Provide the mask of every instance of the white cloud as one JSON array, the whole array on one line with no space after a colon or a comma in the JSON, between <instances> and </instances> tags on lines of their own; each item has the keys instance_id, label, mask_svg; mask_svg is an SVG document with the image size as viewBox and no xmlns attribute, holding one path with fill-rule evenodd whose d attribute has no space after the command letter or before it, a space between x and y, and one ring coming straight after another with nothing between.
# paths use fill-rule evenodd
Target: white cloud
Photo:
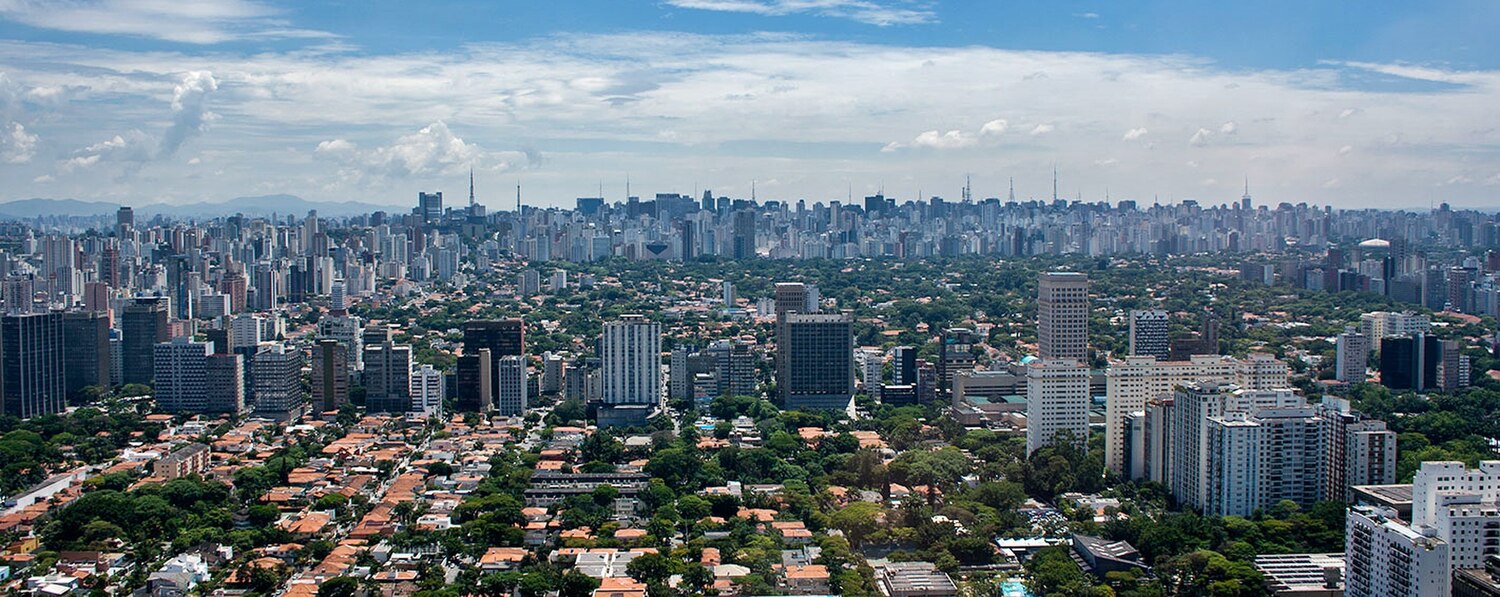
<instances>
[{"instance_id":1,"label":"white cloud","mask_svg":"<svg viewBox=\"0 0 1500 597\"><path fill-rule=\"evenodd\" d=\"M0 17L37 28L84 33L136 36L192 44L210 44L243 39L332 37L328 33L287 27L275 18L280 11L255 0L71 0L65 1L35 0L0 0Z\"/></svg>"},{"instance_id":2,"label":"white cloud","mask_svg":"<svg viewBox=\"0 0 1500 597\"><path fill-rule=\"evenodd\" d=\"M1337 153L1341 156L1349 154L1353 151L1353 147L1350 145L1345 145L1340 147Z\"/></svg>"},{"instance_id":3,"label":"white cloud","mask_svg":"<svg viewBox=\"0 0 1500 597\"><path fill-rule=\"evenodd\" d=\"M1014 172L1019 196L1047 195L1053 160L1079 189L1110 189L1114 197L1190 196L1213 199L1198 183L1203 180L1274 179L1258 195L1354 206L1400 206L1451 177L1459 161L1477 182L1500 170L1494 133L1476 134L1500 100L1500 71L1461 71L1462 91L1391 92L1343 85L1338 68L1319 66L1291 71L1226 68L1196 57L1015 51L975 46L920 47L821 40L782 34L706 36L666 32L637 32L614 35L574 35L411 53L126 50L1 40L0 127L14 120L39 137L37 156L57 148L83 148L132 128L147 131L147 138L120 137L154 149L174 130L190 133L177 155L200 153L224 175L199 176L190 169L152 169L150 178L108 184L129 151L64 152L61 159L100 164L58 178L55 188L37 189L38 168L0 168L0 187L9 198L57 192L79 197L214 197L324 189L331 198L398 197L466 182L463 150L447 151L428 134L417 154L403 140L428 123L444 123L463 145L496 154L478 165L479 189L502 182L498 163L531 164L515 147L552 147L547 170L524 174L527 193L540 203L565 204L580 194L597 192L588 181L623 180L628 169L638 189L726 188L774 175L786 182L786 193L814 200L846 196L849 183L876 185L894 166L876 151L903 152L900 170L929 189L964 172L974 172L976 193L1004 188ZM201 95L204 119L195 122L186 96L177 112L168 108L187 72L211 72L218 89ZM1454 205L1480 205L1490 190L1477 184L1450 187ZM1131 167L1097 171L1092 165L1105 155ZM922 132L930 141L957 149L913 151ZM797 160L767 149L797 146ZM1041 123L1054 125L1045 137L1029 138ZM1336 117L1355 108L1359 127ZM212 143L190 136L211 125ZM64 99L42 106L32 98L60 95ZM1321 184L1337 176L1344 186L1324 190ZM684 151L682 139L712 151ZM1150 134L1121 143L1138 127ZM679 141L663 143L663 130L671 130Z\"/></svg>"},{"instance_id":4,"label":"white cloud","mask_svg":"<svg viewBox=\"0 0 1500 597\"><path fill-rule=\"evenodd\" d=\"M28 132L23 125L17 122L10 122L0 134L0 160L12 164L20 164L29 163L35 155L38 136Z\"/></svg>"},{"instance_id":5,"label":"white cloud","mask_svg":"<svg viewBox=\"0 0 1500 597\"><path fill-rule=\"evenodd\" d=\"M1042 123L1035 126L1029 133L1032 136L1040 136L1054 131L1055 129L1054 125L1049 123Z\"/></svg>"},{"instance_id":6,"label":"white cloud","mask_svg":"<svg viewBox=\"0 0 1500 597\"><path fill-rule=\"evenodd\" d=\"M92 144L74 152L70 158L64 161L61 167L64 172L80 169L90 168L102 163L122 163L134 168L151 160L155 145L148 135L138 130L132 130L122 135L116 135L110 139Z\"/></svg>"},{"instance_id":7,"label":"white cloud","mask_svg":"<svg viewBox=\"0 0 1500 597\"><path fill-rule=\"evenodd\" d=\"M977 144L977 138L972 134L957 130L951 130L944 133L934 130L920 133L912 142L912 146L939 149L950 149L971 147Z\"/></svg>"},{"instance_id":8,"label":"white cloud","mask_svg":"<svg viewBox=\"0 0 1500 597\"><path fill-rule=\"evenodd\" d=\"M805 13L828 17L842 18L877 26L924 24L936 22L936 14L928 8L910 8L869 0L666 0L667 4L682 8L727 12L746 13L767 16L781 16Z\"/></svg>"},{"instance_id":9,"label":"white cloud","mask_svg":"<svg viewBox=\"0 0 1500 597\"><path fill-rule=\"evenodd\" d=\"M32 179L32 182L36 184L46 184L51 183L55 181L55 177L49 174L45 174L36 177Z\"/></svg>"},{"instance_id":10,"label":"white cloud","mask_svg":"<svg viewBox=\"0 0 1500 597\"><path fill-rule=\"evenodd\" d=\"M208 94L218 89L218 83L209 71L194 71L185 74L174 90L171 106L173 116L171 125L165 133L160 145L161 157L168 157L174 154L185 141L204 132L207 128L209 122L217 118L216 114L207 110L205 99Z\"/></svg>"},{"instance_id":11,"label":"white cloud","mask_svg":"<svg viewBox=\"0 0 1500 597\"><path fill-rule=\"evenodd\" d=\"M909 147L943 150L969 148L979 145L981 141L993 141L1004 134L1010 128L1006 119L993 119L983 124L976 133L956 129L947 131L931 130L920 133L909 143L891 142L884 145L880 151L889 153Z\"/></svg>"},{"instance_id":12,"label":"white cloud","mask_svg":"<svg viewBox=\"0 0 1500 597\"><path fill-rule=\"evenodd\" d=\"M1125 141L1133 141L1138 140L1144 137L1148 134L1148 130L1145 128L1132 128L1124 133L1122 140Z\"/></svg>"},{"instance_id":13,"label":"white cloud","mask_svg":"<svg viewBox=\"0 0 1500 597\"><path fill-rule=\"evenodd\" d=\"M1233 135L1237 133L1238 127L1234 121L1229 121L1222 124L1219 129L1219 133L1226 135Z\"/></svg>"},{"instance_id":14,"label":"white cloud","mask_svg":"<svg viewBox=\"0 0 1500 597\"><path fill-rule=\"evenodd\" d=\"M314 153L328 156L343 163L345 167L354 170L345 172L362 180L372 177L377 180L440 175L454 176L475 169L494 171L506 171L523 167L539 159L523 152L490 152L455 135L443 121L437 121L413 133L402 136L391 144L368 150L361 150L354 144L341 138L320 142Z\"/></svg>"}]
</instances>

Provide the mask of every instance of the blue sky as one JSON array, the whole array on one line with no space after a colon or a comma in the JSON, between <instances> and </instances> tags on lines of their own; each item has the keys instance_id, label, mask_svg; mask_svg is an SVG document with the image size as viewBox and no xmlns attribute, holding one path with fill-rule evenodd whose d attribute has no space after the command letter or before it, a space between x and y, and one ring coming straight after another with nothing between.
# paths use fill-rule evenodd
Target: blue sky
<instances>
[{"instance_id":1,"label":"blue sky","mask_svg":"<svg viewBox=\"0 0 1500 597\"><path fill-rule=\"evenodd\" d=\"M564 205L580 195L621 196L627 174L637 195L671 191L747 195L753 179L762 198L842 199L848 192L956 196L966 173L980 196L1000 196L1013 176L1020 196L1049 196L1054 163L1069 197L1232 201L1248 175L1259 199L1348 206L1425 207L1436 201L1500 209L1500 102L1500 3L1460 2L1426 5L1374 2L970 2L858 0L667 0L656 2L364 2L278 3L262 0L0 0L0 200L40 197L182 202L285 192L310 198L406 204L417 191L439 189L461 196L471 166L483 191L523 183L534 203Z\"/></svg>"}]
</instances>

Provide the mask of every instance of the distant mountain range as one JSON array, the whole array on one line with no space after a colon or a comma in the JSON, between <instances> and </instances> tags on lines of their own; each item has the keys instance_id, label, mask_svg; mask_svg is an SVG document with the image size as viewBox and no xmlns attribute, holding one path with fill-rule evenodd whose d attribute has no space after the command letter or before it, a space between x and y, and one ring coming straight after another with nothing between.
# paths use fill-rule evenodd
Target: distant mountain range
<instances>
[{"instance_id":1,"label":"distant mountain range","mask_svg":"<svg viewBox=\"0 0 1500 597\"><path fill-rule=\"evenodd\" d=\"M229 216L237 213L248 215L292 214L301 215L314 209L322 216L342 217L384 211L402 210L404 207L357 202L329 202L311 201L293 195L280 194L252 197L240 197L221 202L202 202L183 204L153 203L133 206L137 220L149 219L159 214L176 218ZM80 217L113 216L122 204L111 202L35 198L0 203L0 220L32 219L49 216L75 216Z\"/></svg>"}]
</instances>

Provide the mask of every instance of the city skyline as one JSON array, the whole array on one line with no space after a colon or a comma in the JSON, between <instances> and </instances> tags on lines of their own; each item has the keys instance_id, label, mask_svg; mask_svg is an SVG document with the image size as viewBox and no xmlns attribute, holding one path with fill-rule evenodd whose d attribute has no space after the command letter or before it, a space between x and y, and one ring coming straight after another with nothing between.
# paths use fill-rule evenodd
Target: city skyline
<instances>
[{"instance_id":1,"label":"city skyline","mask_svg":"<svg viewBox=\"0 0 1500 597\"><path fill-rule=\"evenodd\" d=\"M1444 201L1458 208L1500 209L1500 133L1488 111L1500 94L1500 65L1482 24L1495 8L1479 4L1353 11L1351 6L1182 7L1160 2L1126 11L1078 3L1044 7L978 7L952 3L821 0L816 2L683 0L646 4L582 3L569 19L543 8L445 4L409 8L380 3L353 19L333 4L303 7L237 0L170 7L123 1L56 5L39 2L0 3L0 176L8 201L35 197L178 204L284 192L313 200L407 205L416 191L442 191L458 204L472 167L483 205L507 210L520 183L528 205L569 206L575 197L602 195L612 201L660 192L827 202L883 192L904 199L937 195L957 201L971 179L974 198L1008 197L1012 178L1017 199L1052 199L1054 169L1061 198L1218 203L1237 200L1247 182L1261 205L1304 202L1338 207L1424 208Z\"/></svg>"}]
</instances>

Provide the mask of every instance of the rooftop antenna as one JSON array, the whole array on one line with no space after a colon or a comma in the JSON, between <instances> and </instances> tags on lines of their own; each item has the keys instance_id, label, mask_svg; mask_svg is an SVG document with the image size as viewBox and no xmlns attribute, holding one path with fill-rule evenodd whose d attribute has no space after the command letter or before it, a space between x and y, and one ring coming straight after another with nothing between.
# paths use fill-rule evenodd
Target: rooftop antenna
<instances>
[{"instance_id":1,"label":"rooftop antenna","mask_svg":"<svg viewBox=\"0 0 1500 597\"><path fill-rule=\"evenodd\" d=\"M752 178L752 203L756 203L756 181Z\"/></svg>"},{"instance_id":2,"label":"rooftop antenna","mask_svg":"<svg viewBox=\"0 0 1500 597\"><path fill-rule=\"evenodd\" d=\"M1014 188L1014 178L1012 175L1009 179L1009 191L1008 200L1013 203L1016 199Z\"/></svg>"},{"instance_id":3,"label":"rooftop antenna","mask_svg":"<svg viewBox=\"0 0 1500 597\"><path fill-rule=\"evenodd\" d=\"M852 204L852 181L848 181L848 202Z\"/></svg>"},{"instance_id":4,"label":"rooftop antenna","mask_svg":"<svg viewBox=\"0 0 1500 597\"><path fill-rule=\"evenodd\" d=\"M474 174L472 166L470 171L469 192L469 204L472 208L476 203L475 193Z\"/></svg>"},{"instance_id":5,"label":"rooftop antenna","mask_svg":"<svg viewBox=\"0 0 1500 597\"><path fill-rule=\"evenodd\" d=\"M627 171L626 178L626 182L625 186L626 194L626 199L628 203L630 196L630 176Z\"/></svg>"},{"instance_id":6,"label":"rooftop antenna","mask_svg":"<svg viewBox=\"0 0 1500 597\"><path fill-rule=\"evenodd\" d=\"M966 173L963 197L963 201L966 203L970 202L972 198L971 175L967 174Z\"/></svg>"}]
</instances>

